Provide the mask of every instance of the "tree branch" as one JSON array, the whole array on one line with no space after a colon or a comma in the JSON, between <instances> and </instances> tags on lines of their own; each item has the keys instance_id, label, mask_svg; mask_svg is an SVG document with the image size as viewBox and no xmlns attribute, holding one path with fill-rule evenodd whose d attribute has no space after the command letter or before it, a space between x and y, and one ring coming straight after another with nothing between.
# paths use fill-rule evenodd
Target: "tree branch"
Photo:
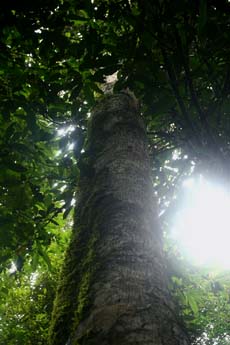
<instances>
[{"instance_id":1,"label":"tree branch","mask_svg":"<svg viewBox=\"0 0 230 345\"><path fill-rule=\"evenodd\" d=\"M188 55L187 58L185 57L180 37L178 31L176 27L174 27L174 31L177 45L182 61L184 68L187 81L190 92L191 97L191 101L194 106L196 109L199 116L201 122L207 131L207 129L208 125L206 119L205 113L203 112L199 103L197 95L193 85L192 78L190 72L189 63L189 59Z\"/></svg>"},{"instance_id":2,"label":"tree branch","mask_svg":"<svg viewBox=\"0 0 230 345\"><path fill-rule=\"evenodd\" d=\"M221 97L219 97L219 99L216 103L214 109L213 108L212 113L217 110L217 108L221 106L223 104L225 97L229 94L230 90L230 66L227 67L226 76L223 85L223 87L221 93ZM220 125L221 117L221 112L217 112L217 121L216 121L218 126Z\"/></svg>"},{"instance_id":3,"label":"tree branch","mask_svg":"<svg viewBox=\"0 0 230 345\"><path fill-rule=\"evenodd\" d=\"M185 56L184 53L179 34L177 29L174 25L174 30L177 46L178 49L181 57L184 68L187 81L191 97L191 102L197 111L198 115L200 119L201 125L203 127L207 134L207 140L211 146L215 147L216 145L216 141L213 135L210 127L207 120L206 114L201 108L196 92L194 88L189 65L189 55Z\"/></svg>"},{"instance_id":4,"label":"tree branch","mask_svg":"<svg viewBox=\"0 0 230 345\"><path fill-rule=\"evenodd\" d=\"M164 61L165 66L168 73L169 79L170 84L175 96L179 106L185 122L189 129L191 129L196 139L200 144L200 139L197 134L197 132L187 112L185 105L181 96L179 92L178 82L177 81L175 73L167 55L167 54L163 46L160 46L161 49Z\"/></svg>"}]
</instances>

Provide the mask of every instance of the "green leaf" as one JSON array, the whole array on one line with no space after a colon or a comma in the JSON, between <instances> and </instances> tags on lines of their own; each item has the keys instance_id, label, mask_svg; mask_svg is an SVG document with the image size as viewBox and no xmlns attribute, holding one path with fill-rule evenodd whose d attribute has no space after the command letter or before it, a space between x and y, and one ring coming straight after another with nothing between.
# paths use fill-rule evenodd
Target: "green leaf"
<instances>
[{"instance_id":1,"label":"green leaf","mask_svg":"<svg viewBox=\"0 0 230 345\"><path fill-rule=\"evenodd\" d=\"M37 242L37 246L38 252L45 262L46 263L49 270L52 271L52 267L50 259L46 251L44 250L39 242Z\"/></svg>"},{"instance_id":2,"label":"green leaf","mask_svg":"<svg viewBox=\"0 0 230 345\"><path fill-rule=\"evenodd\" d=\"M199 310L195 297L191 294L186 294L188 304L191 308L195 316L196 315L197 315L199 311Z\"/></svg>"},{"instance_id":3,"label":"green leaf","mask_svg":"<svg viewBox=\"0 0 230 345\"><path fill-rule=\"evenodd\" d=\"M82 9L78 11L78 14L82 17L88 19L89 17L88 13L84 10Z\"/></svg>"},{"instance_id":4,"label":"green leaf","mask_svg":"<svg viewBox=\"0 0 230 345\"><path fill-rule=\"evenodd\" d=\"M131 9L132 15L136 17L140 15L141 12L140 11L138 8L139 7L134 6L136 7L132 6Z\"/></svg>"},{"instance_id":5,"label":"green leaf","mask_svg":"<svg viewBox=\"0 0 230 345\"><path fill-rule=\"evenodd\" d=\"M51 219L50 222L57 226L59 226L59 223L57 222L53 219Z\"/></svg>"},{"instance_id":6,"label":"green leaf","mask_svg":"<svg viewBox=\"0 0 230 345\"><path fill-rule=\"evenodd\" d=\"M44 204L45 204L48 209L49 207L52 203L53 199L52 194L47 194L44 199Z\"/></svg>"},{"instance_id":7,"label":"green leaf","mask_svg":"<svg viewBox=\"0 0 230 345\"><path fill-rule=\"evenodd\" d=\"M2 287L0 291L1 291L1 294L7 295L9 290L8 288L4 287Z\"/></svg>"}]
</instances>

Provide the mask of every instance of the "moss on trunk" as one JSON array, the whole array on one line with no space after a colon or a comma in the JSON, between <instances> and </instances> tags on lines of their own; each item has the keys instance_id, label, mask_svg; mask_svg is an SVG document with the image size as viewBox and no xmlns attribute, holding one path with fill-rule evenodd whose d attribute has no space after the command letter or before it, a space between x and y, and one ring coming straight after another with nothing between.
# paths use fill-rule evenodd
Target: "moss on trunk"
<instances>
[{"instance_id":1,"label":"moss on trunk","mask_svg":"<svg viewBox=\"0 0 230 345\"><path fill-rule=\"evenodd\" d=\"M80 181L72 240L68 250L56 298L50 332L50 345L125 345L129 344L154 345L188 345L187 338L174 312L174 308L168 290L162 248L162 238L157 218L157 208L153 193L150 168L144 124L139 114L134 100L129 94L121 93L104 99L94 110L89 138L89 146L82 164L82 175Z\"/></svg>"}]
</instances>

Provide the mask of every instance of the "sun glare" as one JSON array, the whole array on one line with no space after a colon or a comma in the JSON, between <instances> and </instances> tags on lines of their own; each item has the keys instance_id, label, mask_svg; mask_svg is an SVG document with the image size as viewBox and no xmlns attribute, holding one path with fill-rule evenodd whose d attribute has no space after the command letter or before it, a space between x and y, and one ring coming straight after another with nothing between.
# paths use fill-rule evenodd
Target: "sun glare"
<instances>
[{"instance_id":1,"label":"sun glare","mask_svg":"<svg viewBox=\"0 0 230 345\"><path fill-rule=\"evenodd\" d=\"M172 232L173 237L177 242L183 253L187 257L193 260L196 264L203 265L214 265L223 268L230 268L230 196L224 188L220 186L214 185L200 176L199 179L189 179L185 181L183 186L185 197L180 210L175 217Z\"/></svg>"}]
</instances>

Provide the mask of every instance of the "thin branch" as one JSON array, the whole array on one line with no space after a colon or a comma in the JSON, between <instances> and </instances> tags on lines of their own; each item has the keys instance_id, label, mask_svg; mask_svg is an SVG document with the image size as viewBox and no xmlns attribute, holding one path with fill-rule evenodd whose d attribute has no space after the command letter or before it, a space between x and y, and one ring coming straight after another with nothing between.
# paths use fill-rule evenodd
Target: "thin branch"
<instances>
[{"instance_id":1,"label":"thin branch","mask_svg":"<svg viewBox=\"0 0 230 345\"><path fill-rule=\"evenodd\" d=\"M169 60L167 55L166 52L163 47L161 47L163 58L164 58L165 66L169 76L171 86L173 90L180 108L182 113L184 117L185 122L192 128L193 128L193 125L190 120L188 115L183 101L179 93L178 89L178 85L175 74Z\"/></svg>"},{"instance_id":2,"label":"thin branch","mask_svg":"<svg viewBox=\"0 0 230 345\"><path fill-rule=\"evenodd\" d=\"M187 81L190 92L191 98L192 103L196 109L199 116L201 122L207 131L207 129L208 125L206 119L205 113L203 112L199 103L197 95L193 85L192 78L190 72L188 57L187 58L185 57L181 42L181 40L178 31L176 27L174 27L174 31L177 45L182 61L184 68Z\"/></svg>"},{"instance_id":3,"label":"thin branch","mask_svg":"<svg viewBox=\"0 0 230 345\"><path fill-rule=\"evenodd\" d=\"M216 123L218 127L220 126L221 116L222 115L220 111L218 111L218 109L223 103L227 95L229 94L230 90L230 66L228 66L227 69L225 79L222 87L220 86L218 94L219 94L212 103L211 103L206 111L207 116L209 116L209 117L216 112Z\"/></svg>"},{"instance_id":4,"label":"thin branch","mask_svg":"<svg viewBox=\"0 0 230 345\"><path fill-rule=\"evenodd\" d=\"M208 60L204 55L198 45L198 43L199 42L195 41L195 45L198 56L201 62L206 66L208 73L210 80L211 78L212 83L212 87L214 91L216 99L217 98L218 98L220 94L221 85L220 85L219 81L212 76L213 74L213 70ZM207 48L206 50L206 54L208 55ZM210 53L211 55L211 52Z\"/></svg>"},{"instance_id":5,"label":"thin branch","mask_svg":"<svg viewBox=\"0 0 230 345\"><path fill-rule=\"evenodd\" d=\"M183 100L179 92L179 88L175 73L164 48L161 45L161 49L166 69L168 73L169 79L170 84L175 96L178 103L185 122L189 129L191 129L197 141L200 143L200 139L197 134L197 132L189 116L187 111Z\"/></svg>"},{"instance_id":6,"label":"thin branch","mask_svg":"<svg viewBox=\"0 0 230 345\"><path fill-rule=\"evenodd\" d=\"M207 118L208 117L216 112L217 113L216 118L216 123L218 127L220 124L221 118L221 114L218 110L218 109L222 104L225 98L228 94L230 89L230 66L227 67L226 76L222 86L218 79L214 79L212 76L213 74L213 70L208 60L199 48L197 42L196 43L196 49L201 61L204 63L207 68L209 76L212 80L212 86L214 93L215 100L208 106L208 108L205 113L206 113ZM206 53L208 54L207 50Z\"/></svg>"},{"instance_id":7,"label":"thin branch","mask_svg":"<svg viewBox=\"0 0 230 345\"><path fill-rule=\"evenodd\" d=\"M212 113L217 110L217 108L221 106L223 104L224 100L229 93L230 91L230 66L228 66L227 69L225 80L223 84L223 87L221 92L221 96L217 102L216 101L215 107L213 107ZM221 117L221 112L218 112L217 115L217 123L218 127L220 125Z\"/></svg>"},{"instance_id":8,"label":"thin branch","mask_svg":"<svg viewBox=\"0 0 230 345\"><path fill-rule=\"evenodd\" d=\"M174 25L174 30L177 46L179 50L182 60L189 89L191 97L191 101L194 106L196 109L202 126L206 132L207 134L207 139L210 145L212 145L215 149L216 145L216 141L215 138L212 133L211 129L207 121L206 112L202 111L196 92L194 88L192 78L190 73L189 60L189 55L185 56L184 53L179 34L177 29Z\"/></svg>"}]
</instances>

